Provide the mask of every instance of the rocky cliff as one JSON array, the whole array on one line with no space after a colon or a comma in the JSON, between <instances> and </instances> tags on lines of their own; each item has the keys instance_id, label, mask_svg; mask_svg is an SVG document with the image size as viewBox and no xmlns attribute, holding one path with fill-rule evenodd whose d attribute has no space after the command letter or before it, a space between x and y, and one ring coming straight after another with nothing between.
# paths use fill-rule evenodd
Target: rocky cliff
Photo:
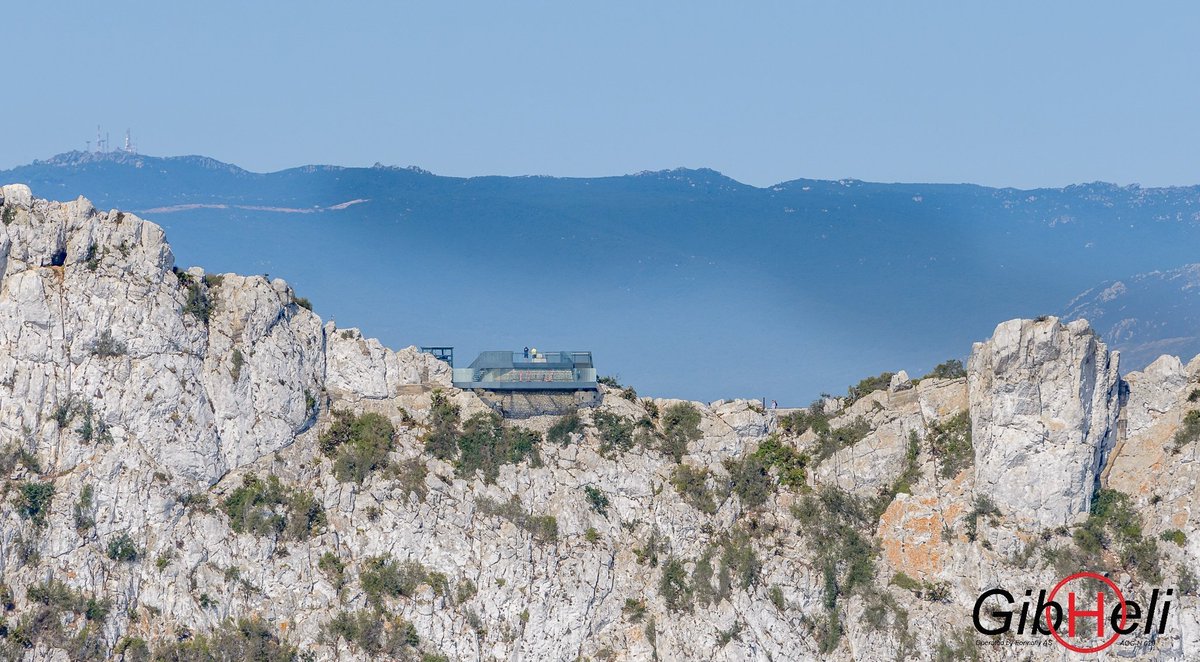
<instances>
[{"instance_id":1,"label":"rocky cliff","mask_svg":"<svg viewBox=\"0 0 1200 662\"><path fill-rule=\"evenodd\" d=\"M1196 601L1196 437L1200 437L1200 364L1165 357L1142 372L1119 376L1117 359L1081 322L1011 321L974 349L966 372L952 365L920 380L876 378L808 410L766 411L746 400L700 403L638 397L633 388L605 388L602 405L573 414L505 421L474 394L450 386L448 366L411 348L394 351L354 330L323 323L284 281L178 269L160 228L130 214L34 199L25 187L5 186L0 213L0 653L10 659L310 659L595 660L991 659L1069 657L1059 646L1028 648L1023 636L988 637L971 628L972 605L986 588L1042 588L1079 569L1102 570L1129 595L1168 585L1178 594L1162 635L1125 637L1119 653L1135 659L1193 659L1200 654Z\"/></svg>"}]
</instances>

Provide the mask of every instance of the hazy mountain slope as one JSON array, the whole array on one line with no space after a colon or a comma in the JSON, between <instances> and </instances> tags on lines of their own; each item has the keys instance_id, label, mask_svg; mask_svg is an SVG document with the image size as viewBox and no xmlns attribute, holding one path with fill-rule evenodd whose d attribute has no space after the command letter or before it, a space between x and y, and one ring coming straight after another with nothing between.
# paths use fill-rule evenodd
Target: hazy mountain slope
<instances>
[{"instance_id":1,"label":"hazy mountain slope","mask_svg":"<svg viewBox=\"0 0 1200 662\"><path fill-rule=\"evenodd\" d=\"M1028 192L966 185L880 184L799 180L759 190L708 170L680 170L593 179L442 177L414 169L308 167L267 174L251 173L201 157L159 158L74 153L4 172L0 180L31 183L38 191L87 194L100 206L140 209L170 230L179 257L207 268L285 276L325 314L347 323L369 325L386 341L457 345L462 356L500 347L584 348L594 350L602 372L618 373L654 394L673 393L703 398L741 395L802 404L819 392L889 367L903 366L920 373L988 331L996 318L1049 313L1090 285L1126 273L1171 268L1194 260L1200 195L1194 188L1146 189L1099 184Z\"/></svg>"},{"instance_id":2,"label":"hazy mountain slope","mask_svg":"<svg viewBox=\"0 0 1200 662\"><path fill-rule=\"evenodd\" d=\"M1106 342L1123 350L1122 363L1139 370L1162 354L1172 354L1186 358L1200 354L1200 264L1192 264L1177 269L1149 272L1118 280L1106 281L1080 294L1067 306L1066 317L1074 319L1088 319L1102 331Z\"/></svg>"}]
</instances>

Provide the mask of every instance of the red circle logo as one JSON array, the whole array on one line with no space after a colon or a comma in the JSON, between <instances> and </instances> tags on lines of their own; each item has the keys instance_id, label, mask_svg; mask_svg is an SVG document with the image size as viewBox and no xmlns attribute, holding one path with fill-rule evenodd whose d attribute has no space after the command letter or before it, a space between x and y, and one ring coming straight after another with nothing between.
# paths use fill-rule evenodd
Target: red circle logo
<instances>
[{"instance_id":1,"label":"red circle logo","mask_svg":"<svg viewBox=\"0 0 1200 662\"><path fill-rule=\"evenodd\" d=\"M1123 595L1115 583L1105 576L1092 572L1080 572L1069 576L1060 581L1049 594L1048 602L1056 602L1055 597L1059 590L1070 581L1083 578L1090 578L1103 582L1115 593L1121 607L1121 621L1119 627L1124 628L1127 622L1128 612L1128 606ZM1057 642L1069 650L1080 653L1095 653L1112 645L1121 637L1120 633L1114 631L1113 635L1102 643L1092 647L1080 647L1069 643L1061 637L1054 626L1051 614L1050 605L1046 605L1046 612L1047 627ZM1073 636L1073 615L1068 612L1069 626L1069 636ZM1098 632L1101 632L1100 627L1102 620L1098 622ZM1100 613L1097 618L1104 619L1104 614ZM1102 601L1098 601L1101 606Z\"/></svg>"}]
</instances>

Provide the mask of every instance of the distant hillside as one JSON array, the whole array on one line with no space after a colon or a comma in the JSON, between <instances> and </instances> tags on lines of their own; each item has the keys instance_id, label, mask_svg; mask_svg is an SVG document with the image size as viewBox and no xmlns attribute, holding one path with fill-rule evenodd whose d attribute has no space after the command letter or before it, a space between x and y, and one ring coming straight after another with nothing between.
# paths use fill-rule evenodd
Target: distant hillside
<instances>
[{"instance_id":1,"label":"distant hillside","mask_svg":"<svg viewBox=\"0 0 1200 662\"><path fill-rule=\"evenodd\" d=\"M1200 233L1200 188L1149 189L1100 183L1029 191L963 185L797 180L766 188L747 186L711 170L674 170L590 179L539 177L442 177L416 168L307 166L263 175L203 157L157 157L73 152L0 173L0 181L29 184L37 196L63 199L85 194L99 207L132 209L168 228L181 264L199 264L212 271L266 272L287 278L324 316L375 329L386 343L452 344L467 361L479 350L499 348L592 349L601 368L646 393L708 399L741 395L803 404L821 391L839 391L866 374L903 367L918 374L990 332L995 320L1057 312L1080 290L1133 273L1163 271L1193 262Z\"/></svg>"},{"instance_id":2,"label":"distant hillside","mask_svg":"<svg viewBox=\"0 0 1200 662\"><path fill-rule=\"evenodd\" d=\"M1105 341L1122 349L1122 365L1132 370L1142 369L1161 354L1173 354L1188 359L1200 354L1200 264L1191 264L1177 269L1150 272L1118 280L1107 281L1082 293L1068 305L1067 316L1071 318L1087 318L1102 330Z\"/></svg>"}]
</instances>

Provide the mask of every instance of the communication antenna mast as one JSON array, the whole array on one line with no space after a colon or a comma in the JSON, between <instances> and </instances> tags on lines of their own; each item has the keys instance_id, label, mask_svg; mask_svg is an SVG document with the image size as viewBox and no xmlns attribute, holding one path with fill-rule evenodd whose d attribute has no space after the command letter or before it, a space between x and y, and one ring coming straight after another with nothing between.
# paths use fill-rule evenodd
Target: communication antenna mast
<instances>
[{"instance_id":1,"label":"communication antenna mast","mask_svg":"<svg viewBox=\"0 0 1200 662\"><path fill-rule=\"evenodd\" d=\"M101 127L98 123L97 127L96 142L97 147L96 151L101 154L104 150L104 144L101 132Z\"/></svg>"},{"instance_id":2,"label":"communication antenna mast","mask_svg":"<svg viewBox=\"0 0 1200 662\"><path fill-rule=\"evenodd\" d=\"M127 127L125 138L124 145L122 149L125 153L134 154L136 153L136 148L132 141L131 136L131 131Z\"/></svg>"}]
</instances>

